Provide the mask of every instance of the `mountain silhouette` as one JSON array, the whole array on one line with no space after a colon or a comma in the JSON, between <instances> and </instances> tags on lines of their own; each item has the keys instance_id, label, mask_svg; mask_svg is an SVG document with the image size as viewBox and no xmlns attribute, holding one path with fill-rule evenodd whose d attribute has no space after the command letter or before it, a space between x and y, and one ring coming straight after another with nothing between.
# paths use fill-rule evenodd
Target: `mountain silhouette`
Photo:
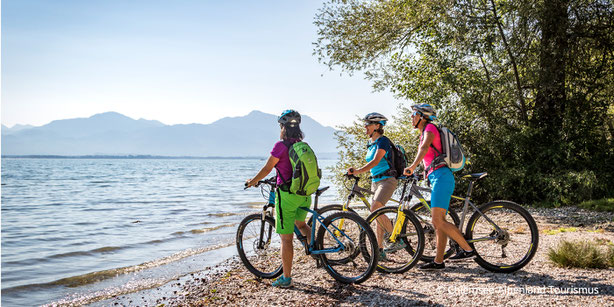
<instances>
[{"instance_id":1,"label":"mountain silhouette","mask_svg":"<svg viewBox=\"0 0 614 307\"><path fill-rule=\"evenodd\" d=\"M145 155L168 156L221 157L267 157L273 145L279 138L279 126L276 115L269 114L258 111L253 111L246 116L222 118L210 124L194 124L166 125L158 121L141 119L137 120L115 112L97 114L87 118L57 120L39 127L22 127L18 129L2 126L2 155L58 155L71 156L94 155ZM318 155L332 156L336 149L333 128L323 126L308 116L303 115L301 128L306 135L305 139Z\"/></svg>"}]
</instances>

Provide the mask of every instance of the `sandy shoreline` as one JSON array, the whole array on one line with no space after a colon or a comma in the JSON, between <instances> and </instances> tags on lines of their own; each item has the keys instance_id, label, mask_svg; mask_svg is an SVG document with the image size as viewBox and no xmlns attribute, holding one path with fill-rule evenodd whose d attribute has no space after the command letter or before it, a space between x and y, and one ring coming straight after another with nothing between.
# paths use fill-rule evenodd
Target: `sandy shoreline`
<instances>
[{"instance_id":1,"label":"sandy shoreline","mask_svg":"<svg viewBox=\"0 0 614 307\"><path fill-rule=\"evenodd\" d=\"M441 272L423 272L415 268L403 274L382 274L377 272L362 285L346 285L337 283L322 269L316 268L314 260L299 250L295 253L293 272L294 287L289 289L277 289L270 286L272 280L259 280L244 268L238 257L233 257L216 266L188 276L146 294L138 293L105 302L117 305L145 306L186 306L231 305L266 306L272 305L313 306L328 306L332 305L349 306L359 305L372 306L399 306L422 305L462 306L539 305L584 306L588 305L607 306L614 305L614 269L570 269L555 267L547 258L548 249L555 246L562 239L614 242L614 213L603 213L587 211L571 207L555 209L530 209L540 228L540 246L534 259L522 270L509 274L498 274L487 271L471 260L448 262L445 270ZM575 227L576 231L549 234L547 230L554 230L561 227Z\"/></svg>"}]
</instances>

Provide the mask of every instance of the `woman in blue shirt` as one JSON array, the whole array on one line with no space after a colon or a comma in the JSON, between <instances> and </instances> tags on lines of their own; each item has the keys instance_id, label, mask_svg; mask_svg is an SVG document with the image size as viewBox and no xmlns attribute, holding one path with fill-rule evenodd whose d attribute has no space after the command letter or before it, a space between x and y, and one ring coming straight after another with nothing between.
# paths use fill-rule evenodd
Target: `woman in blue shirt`
<instances>
[{"instance_id":1,"label":"woman in blue shirt","mask_svg":"<svg viewBox=\"0 0 614 307\"><path fill-rule=\"evenodd\" d=\"M374 194L371 206L371 212L382 207L389 201L397 187L398 182L391 168L386 159L390 153L391 143L389 139L384 134L383 128L387 122L387 118L379 113L374 112L368 114L363 118L365 130L365 133L370 139L366 157L367 164L359 168L350 168L346 171L351 175L356 175L370 171L372 180L372 184L371 189ZM384 232L392 232L392 222L385 216L381 216L377 222L378 227L376 231L378 244L380 251L380 261L386 261L386 250L382 249ZM395 246L389 249L397 250L404 247ZM398 244L404 244L401 240Z\"/></svg>"}]
</instances>

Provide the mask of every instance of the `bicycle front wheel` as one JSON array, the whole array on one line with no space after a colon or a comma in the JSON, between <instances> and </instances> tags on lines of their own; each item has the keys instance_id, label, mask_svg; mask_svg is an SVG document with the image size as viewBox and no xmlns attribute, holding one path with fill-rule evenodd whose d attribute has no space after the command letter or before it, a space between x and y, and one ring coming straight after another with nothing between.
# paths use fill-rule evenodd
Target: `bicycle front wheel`
<instances>
[{"instance_id":1,"label":"bicycle front wheel","mask_svg":"<svg viewBox=\"0 0 614 307\"><path fill-rule=\"evenodd\" d=\"M367 221L376 234L380 249L378 252L379 261L377 266L377 270L384 273L403 273L414 267L421 258L425 244L425 238L422 226L419 221L413 213L409 211L405 213L405 220L395 243L389 241L395 224L398 217L398 208L393 206L388 206L377 209L367 219Z\"/></svg>"},{"instance_id":2,"label":"bicycle front wheel","mask_svg":"<svg viewBox=\"0 0 614 307\"><path fill-rule=\"evenodd\" d=\"M519 205L510 201L494 201L481 206L471 217L468 222L466 232L466 238L470 245L477 253L475 260L482 267L490 271L507 273L516 271L527 265L536 253L538 247L539 235L537 225L530 213Z\"/></svg>"},{"instance_id":3,"label":"bicycle front wheel","mask_svg":"<svg viewBox=\"0 0 614 307\"><path fill-rule=\"evenodd\" d=\"M253 214L244 218L237 229L236 238L236 244L238 253L243 263L249 271L258 277L270 279L279 276L282 272L282 264L280 252L281 248L281 238L275 231L275 224L274 219L268 216L262 221L262 214Z\"/></svg>"},{"instance_id":4,"label":"bicycle front wheel","mask_svg":"<svg viewBox=\"0 0 614 307\"><path fill-rule=\"evenodd\" d=\"M425 248L421 260L425 262L431 262L435 259L437 246L436 241L436 232L431 220L431 213L427 207L423 205L419 205L412 208L418 219L421 221L425 237ZM460 224L460 219L457 213L451 208L450 208L445 220L453 224L458 228ZM455 252L455 248L453 246L453 240L448 238L448 243L447 248L444 253L444 259L448 258Z\"/></svg>"},{"instance_id":5,"label":"bicycle front wheel","mask_svg":"<svg viewBox=\"0 0 614 307\"><path fill-rule=\"evenodd\" d=\"M377 245L375 235L364 219L354 213L348 212L336 212L327 217L319 228L317 233L316 246L318 250L327 251L320 255L325 268L330 275L339 282L346 283L361 283L368 279L374 271L377 264Z\"/></svg>"}]
</instances>

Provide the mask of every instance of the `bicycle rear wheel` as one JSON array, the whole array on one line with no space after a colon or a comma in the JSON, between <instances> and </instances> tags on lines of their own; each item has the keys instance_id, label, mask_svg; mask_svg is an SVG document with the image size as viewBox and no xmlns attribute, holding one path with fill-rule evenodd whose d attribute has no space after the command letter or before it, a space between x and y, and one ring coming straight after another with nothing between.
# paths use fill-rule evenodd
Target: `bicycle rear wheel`
<instances>
[{"instance_id":1,"label":"bicycle rear wheel","mask_svg":"<svg viewBox=\"0 0 614 307\"><path fill-rule=\"evenodd\" d=\"M281 238L275 231L275 224L274 219L268 216L262 222L262 214L253 214L244 218L237 229L236 238L236 244L238 253L243 263L249 271L258 277L270 279L279 276L282 272L282 263L280 254L281 246Z\"/></svg>"},{"instance_id":2,"label":"bicycle rear wheel","mask_svg":"<svg viewBox=\"0 0 614 307\"><path fill-rule=\"evenodd\" d=\"M343 283L361 283L368 279L374 271L377 264L377 245L375 235L364 219L354 213L348 212L335 212L323 220L322 227L319 227L316 240L316 246L318 250L329 250L330 252L321 254L321 258L328 273L336 280ZM340 228L340 223L344 224Z\"/></svg>"},{"instance_id":3,"label":"bicycle rear wheel","mask_svg":"<svg viewBox=\"0 0 614 307\"><path fill-rule=\"evenodd\" d=\"M502 230L498 231L483 215L476 211L469 219L466 230L467 241L477 240L468 244L478 253L475 260L482 267L490 271L507 273L516 271L527 265L536 253L538 247L539 235L537 226L530 213L519 205L510 201L494 201L477 208Z\"/></svg>"},{"instance_id":4,"label":"bicycle rear wheel","mask_svg":"<svg viewBox=\"0 0 614 307\"><path fill-rule=\"evenodd\" d=\"M400 233L395 243L390 242L389 239L398 216L398 208L394 206L381 207L375 211L367 218L367 222L376 233L381 244L382 250L378 252L379 261L377 267L378 271L386 273L403 273L415 266L420 259L424 249L425 239L422 227L419 221L411 211L405 214L406 218L404 222Z\"/></svg>"}]
</instances>

